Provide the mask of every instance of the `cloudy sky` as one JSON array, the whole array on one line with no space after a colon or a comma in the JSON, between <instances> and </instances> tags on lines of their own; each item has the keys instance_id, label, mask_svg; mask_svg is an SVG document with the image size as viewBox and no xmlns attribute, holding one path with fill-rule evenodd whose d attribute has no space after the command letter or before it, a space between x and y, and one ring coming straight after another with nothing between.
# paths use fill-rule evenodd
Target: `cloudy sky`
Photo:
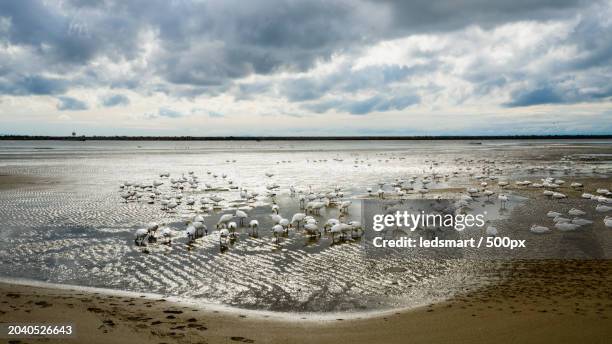
<instances>
[{"instance_id":1,"label":"cloudy sky","mask_svg":"<svg viewBox=\"0 0 612 344\"><path fill-rule=\"evenodd\" d=\"M208 1L156 0L129 1L97 0L33 1L0 1L0 134L68 135L73 131L88 135L374 135L559 134L612 134L612 1L538 0L359 1L231 0Z\"/></svg>"}]
</instances>

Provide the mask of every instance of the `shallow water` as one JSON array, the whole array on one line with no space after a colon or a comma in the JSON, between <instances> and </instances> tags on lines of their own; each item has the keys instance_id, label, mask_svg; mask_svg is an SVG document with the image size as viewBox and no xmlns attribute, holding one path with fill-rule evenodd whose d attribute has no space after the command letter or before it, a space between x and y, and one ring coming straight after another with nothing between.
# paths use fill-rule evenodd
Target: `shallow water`
<instances>
[{"instance_id":1,"label":"shallow water","mask_svg":"<svg viewBox=\"0 0 612 344\"><path fill-rule=\"evenodd\" d=\"M290 218L299 208L297 198L289 194L289 186L319 192L341 189L345 199L353 200L348 219L361 219L361 199L368 198L366 188L378 189L378 182L386 182L385 191L392 191L390 185L396 178L421 177L435 172L449 177L437 179L429 185L432 194L452 198L458 195L452 189L474 184L473 174L488 174L511 180L534 179L551 176L559 178L608 178L612 167L612 141L485 141L479 144L463 141L379 141L191 142L138 142L0 141L0 175L28 175L45 182L0 189L0 276L25 278L48 282L162 294L252 309L300 312L328 312L370 310L419 305L440 300L503 278L494 261L487 262L468 255L455 259L429 259L405 252L371 256L366 238L334 244L329 234L312 240L294 229L277 241L271 233L270 198L265 196L267 184L275 183L280 186L275 202L279 204L282 216ZM154 181L163 170L177 178L192 170L203 183L226 187L231 184L260 194L255 203L231 202L240 199L239 191L185 191L185 196L215 193L225 198L223 210L214 212L205 218L211 232L221 214L230 212L239 203L260 223L259 237L251 237L243 227L240 236L225 252L220 252L217 232L188 245L183 233L185 223L197 211L183 204L174 212L162 211L158 203L123 202L118 185L126 181ZM172 245L152 244L144 248L133 245L134 230L152 221L166 224L177 232ZM497 206L483 204L492 220L508 218L510 211L500 212ZM322 210L319 222L339 215L336 207ZM510 210L522 201L513 195L509 205ZM159 189L168 193L168 179Z\"/></svg>"}]
</instances>

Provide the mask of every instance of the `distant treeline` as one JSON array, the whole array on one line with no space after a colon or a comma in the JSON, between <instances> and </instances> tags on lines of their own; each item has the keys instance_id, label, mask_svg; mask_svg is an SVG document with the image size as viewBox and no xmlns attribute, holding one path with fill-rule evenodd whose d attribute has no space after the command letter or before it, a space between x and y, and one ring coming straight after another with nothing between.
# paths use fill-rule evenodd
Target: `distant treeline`
<instances>
[{"instance_id":1,"label":"distant treeline","mask_svg":"<svg viewBox=\"0 0 612 344\"><path fill-rule=\"evenodd\" d=\"M534 139L612 139L612 134L608 135L519 135L509 136L505 135L485 136L212 136L208 137L190 136L39 136L17 135L0 135L0 140L58 140L75 141L98 140L143 141L278 141L301 140L312 141L335 140L341 140L345 141L352 140L501 140Z\"/></svg>"}]
</instances>

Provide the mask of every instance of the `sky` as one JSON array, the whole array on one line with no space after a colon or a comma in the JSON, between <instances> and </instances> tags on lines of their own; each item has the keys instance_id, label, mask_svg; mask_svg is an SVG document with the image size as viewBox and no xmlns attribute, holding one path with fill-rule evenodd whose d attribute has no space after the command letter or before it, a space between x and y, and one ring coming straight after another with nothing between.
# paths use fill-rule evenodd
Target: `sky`
<instances>
[{"instance_id":1,"label":"sky","mask_svg":"<svg viewBox=\"0 0 612 344\"><path fill-rule=\"evenodd\" d=\"M67 135L74 131L80 135L238 136L371 135L459 135L612 134L612 1L546 0L493 1L489 0L407 1L327 0L248 0L191 1L175 0L80 0L46 1L0 1L0 134Z\"/></svg>"}]
</instances>

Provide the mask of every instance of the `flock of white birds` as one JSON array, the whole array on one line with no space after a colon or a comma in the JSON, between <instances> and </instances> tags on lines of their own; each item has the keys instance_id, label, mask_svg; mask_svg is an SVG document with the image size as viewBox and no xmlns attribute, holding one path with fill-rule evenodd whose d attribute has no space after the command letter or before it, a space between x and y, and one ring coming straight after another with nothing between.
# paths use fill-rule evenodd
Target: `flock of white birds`
<instances>
[{"instance_id":1,"label":"flock of white birds","mask_svg":"<svg viewBox=\"0 0 612 344\"><path fill-rule=\"evenodd\" d=\"M290 185L288 190L282 190L281 186L273 182L274 173L264 173L269 182L261 194L244 187L236 186L227 174L218 174L211 171L205 172L215 183L202 182L193 170L175 179L168 171L160 173L159 178L151 182L125 182L120 185L120 194L125 202L140 202L159 205L161 210L169 213L174 212L181 206L192 213L184 231L178 233L170 228L153 223L136 231L135 244L143 247L149 243L158 242L170 244L174 236L182 235L191 242L210 234L218 235L221 248L228 248L228 243L238 238L238 228L247 228L249 235L258 236L260 224L258 219L249 216L249 211L260 204L270 204L272 225L271 232L277 242L291 230L300 231L306 236L315 238L328 233L333 242L351 240L362 236L364 229L359 221L350 221L347 216L351 204L339 186L332 190L316 191L311 188L298 188ZM469 165L472 161L458 161L462 167L446 175L435 172L436 161L428 161L431 170L422 176L403 179L397 178L392 182L380 182L376 191L367 187L363 197L386 199L405 199L411 197L423 197L434 190L428 185L466 172L476 186L466 187L464 192L458 194L454 205L458 212L478 198L490 199L496 195L501 209L505 208L509 199L507 191L511 183L498 177L502 170L495 166L495 161L478 161L485 164L478 176ZM564 199L568 197L560 189L586 190L585 186L577 182L568 183L564 180L548 177L535 182L527 180L513 182L517 188L542 189L542 194L551 199ZM573 208L566 214L550 210L546 215L554 221L554 227L560 231L570 231L592 224L593 220L582 217L587 213L581 209ZM590 193L584 192L580 197L593 201L596 212L605 213L612 211L612 192L604 188L599 188ZM275 197L282 192L286 192L299 202L300 211L284 218ZM228 209L233 209L231 213L222 214L212 231L204 224L204 217ZM338 218L320 219L321 209L336 208L339 212ZM534 223L529 230L537 235L552 232L551 228ZM498 236L498 229L489 225L486 229L486 235ZM228 191L239 192L239 199L220 196ZM612 216L606 216L602 219L606 227L612 228ZM196 196L197 192L205 192L200 196Z\"/></svg>"}]
</instances>

